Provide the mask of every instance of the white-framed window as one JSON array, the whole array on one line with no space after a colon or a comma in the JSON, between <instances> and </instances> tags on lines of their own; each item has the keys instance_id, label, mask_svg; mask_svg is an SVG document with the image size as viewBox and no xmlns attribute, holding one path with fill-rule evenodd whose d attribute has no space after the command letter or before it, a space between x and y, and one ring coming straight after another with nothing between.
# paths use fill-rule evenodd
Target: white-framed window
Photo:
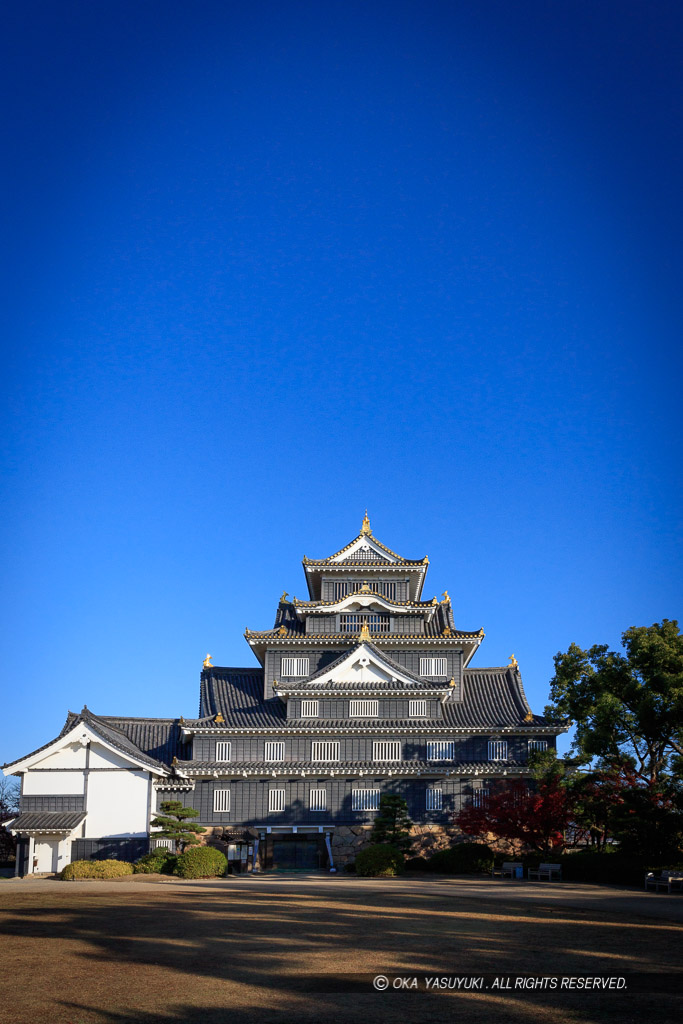
<instances>
[{"instance_id":1,"label":"white-framed window","mask_svg":"<svg viewBox=\"0 0 683 1024\"><path fill-rule=\"evenodd\" d=\"M285 745L284 741L265 741L264 761L284 761Z\"/></svg>"},{"instance_id":2,"label":"white-framed window","mask_svg":"<svg viewBox=\"0 0 683 1024\"><path fill-rule=\"evenodd\" d=\"M433 677L436 676L447 676L447 659L443 657L420 657L420 675Z\"/></svg>"},{"instance_id":3,"label":"white-framed window","mask_svg":"<svg viewBox=\"0 0 683 1024\"><path fill-rule=\"evenodd\" d=\"M453 760L455 757L455 741L431 741L427 743L427 761L438 761Z\"/></svg>"},{"instance_id":4,"label":"white-framed window","mask_svg":"<svg viewBox=\"0 0 683 1024\"><path fill-rule=\"evenodd\" d=\"M214 813L224 813L230 811L230 789L219 788L214 790Z\"/></svg>"},{"instance_id":5,"label":"white-framed window","mask_svg":"<svg viewBox=\"0 0 683 1024\"><path fill-rule=\"evenodd\" d=\"M545 752L548 747L548 743L546 739L530 739L528 742L528 753L541 752Z\"/></svg>"},{"instance_id":6,"label":"white-framed window","mask_svg":"<svg viewBox=\"0 0 683 1024\"><path fill-rule=\"evenodd\" d=\"M427 700L409 700L409 718L423 718L427 717Z\"/></svg>"},{"instance_id":7,"label":"white-framed window","mask_svg":"<svg viewBox=\"0 0 683 1024\"><path fill-rule=\"evenodd\" d=\"M377 718L379 711L379 704L378 700L350 700L349 717Z\"/></svg>"},{"instance_id":8,"label":"white-framed window","mask_svg":"<svg viewBox=\"0 0 683 1024\"><path fill-rule=\"evenodd\" d=\"M352 811L378 811L380 803L380 790L374 788L370 789L352 789Z\"/></svg>"},{"instance_id":9,"label":"white-framed window","mask_svg":"<svg viewBox=\"0 0 683 1024\"><path fill-rule=\"evenodd\" d=\"M310 662L308 657L283 657L281 664L281 675L284 677L300 677L309 675L309 666Z\"/></svg>"},{"instance_id":10,"label":"white-framed window","mask_svg":"<svg viewBox=\"0 0 683 1024\"><path fill-rule=\"evenodd\" d=\"M312 741L311 758L312 761L330 762L339 760L340 748L340 743L337 741Z\"/></svg>"},{"instance_id":11,"label":"white-framed window","mask_svg":"<svg viewBox=\"0 0 683 1024\"><path fill-rule=\"evenodd\" d=\"M163 848L173 850L173 840L166 838L160 839L153 839L153 848L156 849Z\"/></svg>"},{"instance_id":12,"label":"white-framed window","mask_svg":"<svg viewBox=\"0 0 683 1024\"><path fill-rule=\"evenodd\" d=\"M401 761L401 741L375 741L373 744L373 761Z\"/></svg>"},{"instance_id":13,"label":"white-framed window","mask_svg":"<svg viewBox=\"0 0 683 1024\"><path fill-rule=\"evenodd\" d=\"M488 744L488 761L507 760L508 756L508 747L507 740L490 740Z\"/></svg>"},{"instance_id":14,"label":"white-framed window","mask_svg":"<svg viewBox=\"0 0 683 1024\"><path fill-rule=\"evenodd\" d=\"M309 805L309 809L312 811L325 811L327 808L327 790L323 788L310 788Z\"/></svg>"},{"instance_id":15,"label":"white-framed window","mask_svg":"<svg viewBox=\"0 0 683 1024\"><path fill-rule=\"evenodd\" d=\"M269 812L282 812L285 808L285 788L277 789L274 788L269 790L269 804L268 808Z\"/></svg>"},{"instance_id":16,"label":"white-framed window","mask_svg":"<svg viewBox=\"0 0 683 1024\"><path fill-rule=\"evenodd\" d=\"M215 748L215 760L218 762L226 762L231 760L231 742L227 741L217 741Z\"/></svg>"},{"instance_id":17,"label":"white-framed window","mask_svg":"<svg viewBox=\"0 0 683 1024\"><path fill-rule=\"evenodd\" d=\"M301 717L307 718L310 717L319 717L319 700L302 700L301 705Z\"/></svg>"},{"instance_id":18,"label":"white-framed window","mask_svg":"<svg viewBox=\"0 0 683 1024\"><path fill-rule=\"evenodd\" d=\"M480 808L488 806L487 805L490 793L490 789L482 787L474 790L472 794L472 802L473 806Z\"/></svg>"},{"instance_id":19,"label":"white-framed window","mask_svg":"<svg viewBox=\"0 0 683 1024\"><path fill-rule=\"evenodd\" d=\"M442 788L434 788L428 787L426 791L426 810L431 811L442 811Z\"/></svg>"}]
</instances>

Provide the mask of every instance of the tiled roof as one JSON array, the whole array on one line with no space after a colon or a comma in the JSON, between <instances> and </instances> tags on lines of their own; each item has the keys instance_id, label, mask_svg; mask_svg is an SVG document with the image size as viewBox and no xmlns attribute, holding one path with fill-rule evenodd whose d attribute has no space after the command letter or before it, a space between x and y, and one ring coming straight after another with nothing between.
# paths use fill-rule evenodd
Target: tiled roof
<instances>
[{"instance_id":1,"label":"tiled roof","mask_svg":"<svg viewBox=\"0 0 683 1024\"><path fill-rule=\"evenodd\" d=\"M357 774L361 772L367 775L393 773L440 774L462 772L497 772L513 769L528 768L525 764L513 760L476 762L466 761L442 761L436 762L411 759L393 762L362 761L330 762L299 761L291 762L255 761L233 762L210 762L198 760L179 762L178 766L180 770L188 773L199 772L217 773L226 776L238 775L244 773L270 775L276 773L281 775L296 774L302 771L324 774L335 773Z\"/></svg>"},{"instance_id":2,"label":"tiled roof","mask_svg":"<svg viewBox=\"0 0 683 1024\"><path fill-rule=\"evenodd\" d=\"M79 714L70 713L60 736L70 731L81 722L89 726L104 739L121 752L128 754L153 768L166 770L167 766L159 756L155 756L151 751L163 753L168 749L169 735L173 727L173 720L162 720L102 717L94 715L86 706Z\"/></svg>"},{"instance_id":3,"label":"tiled roof","mask_svg":"<svg viewBox=\"0 0 683 1024\"><path fill-rule=\"evenodd\" d=\"M425 728L427 719L405 721L342 719L332 720L308 719L286 719L286 706L277 696L263 701L263 669L213 668L202 672L200 711L200 720L186 721L186 727L211 727L216 714L222 714L226 728L277 728L286 731L309 726L311 730L348 727L377 728L394 727L398 729ZM490 728L492 732L503 728L518 727L523 729L548 727L556 724L538 715L532 715L523 690L519 672L509 667L466 669L463 675L462 700L448 700L442 705L443 719L433 720L434 728ZM430 683L415 677L423 686L434 687ZM323 689L316 690L312 687L312 692L325 693ZM320 671L329 672L330 664Z\"/></svg>"},{"instance_id":4,"label":"tiled roof","mask_svg":"<svg viewBox=\"0 0 683 1024\"><path fill-rule=\"evenodd\" d=\"M27 812L19 814L8 827L14 831L70 831L79 825L85 817L85 812Z\"/></svg>"},{"instance_id":5,"label":"tiled roof","mask_svg":"<svg viewBox=\"0 0 683 1024\"><path fill-rule=\"evenodd\" d=\"M324 559L314 560L304 557L303 564L326 564L337 558L359 541L374 545L391 557L396 559L403 564L410 564L411 560L407 560L389 548L374 537L371 531L362 531L341 549ZM372 564L378 564L374 560Z\"/></svg>"},{"instance_id":6,"label":"tiled roof","mask_svg":"<svg viewBox=\"0 0 683 1024\"><path fill-rule=\"evenodd\" d=\"M213 718L220 713L231 727L243 727L250 728L263 727L267 728L283 724L286 719L286 707L277 696L264 701L263 695L264 681L263 669L212 667L203 671L201 676L199 718Z\"/></svg>"},{"instance_id":7,"label":"tiled roof","mask_svg":"<svg viewBox=\"0 0 683 1024\"><path fill-rule=\"evenodd\" d=\"M304 639L312 644L319 640L331 639L350 642L355 642L360 631L323 634L306 634L304 622L300 622L295 625L283 623L281 627L267 630L245 630L246 639ZM445 626L439 622L435 614L430 623L425 623L425 632L414 634L390 633L372 633L373 640L380 640L387 642L405 639L418 642L426 638L439 638L455 640L469 640L480 639L483 634L482 630L474 631L455 630L450 626L451 634L444 634Z\"/></svg>"}]
</instances>

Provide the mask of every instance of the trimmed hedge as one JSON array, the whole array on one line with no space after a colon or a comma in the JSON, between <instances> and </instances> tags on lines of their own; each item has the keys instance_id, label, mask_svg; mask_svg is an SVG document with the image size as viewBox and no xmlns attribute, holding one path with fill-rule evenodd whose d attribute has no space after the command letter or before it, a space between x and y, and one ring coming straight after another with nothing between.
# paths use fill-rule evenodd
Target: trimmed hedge
<instances>
[{"instance_id":1,"label":"trimmed hedge","mask_svg":"<svg viewBox=\"0 0 683 1024\"><path fill-rule=\"evenodd\" d=\"M215 847L207 846L190 847L177 858L173 873L183 878L198 878L222 876L227 873L228 861L224 854Z\"/></svg>"},{"instance_id":2,"label":"trimmed hedge","mask_svg":"<svg viewBox=\"0 0 683 1024\"><path fill-rule=\"evenodd\" d=\"M400 850L389 844L374 844L366 847L360 851L355 860L356 875L370 877L388 877L398 875L404 871L404 857Z\"/></svg>"},{"instance_id":3,"label":"trimmed hedge","mask_svg":"<svg viewBox=\"0 0 683 1024\"><path fill-rule=\"evenodd\" d=\"M134 874L134 869L132 863L110 859L105 860L85 860L75 861L67 865L58 876L61 880L98 879L111 879Z\"/></svg>"},{"instance_id":4,"label":"trimmed hedge","mask_svg":"<svg viewBox=\"0 0 683 1024\"><path fill-rule=\"evenodd\" d=\"M494 861L494 854L487 845L479 843L460 843L435 853L427 862L427 870L440 873L458 874L491 873Z\"/></svg>"},{"instance_id":5,"label":"trimmed hedge","mask_svg":"<svg viewBox=\"0 0 683 1024\"><path fill-rule=\"evenodd\" d=\"M405 870L412 871L425 872L429 870L428 865L428 861L425 857L417 856L407 860L405 864Z\"/></svg>"},{"instance_id":6,"label":"trimmed hedge","mask_svg":"<svg viewBox=\"0 0 683 1024\"><path fill-rule=\"evenodd\" d=\"M135 873L164 874L173 874L177 861L177 857L170 850L163 848L159 848L138 859L133 866Z\"/></svg>"}]
</instances>

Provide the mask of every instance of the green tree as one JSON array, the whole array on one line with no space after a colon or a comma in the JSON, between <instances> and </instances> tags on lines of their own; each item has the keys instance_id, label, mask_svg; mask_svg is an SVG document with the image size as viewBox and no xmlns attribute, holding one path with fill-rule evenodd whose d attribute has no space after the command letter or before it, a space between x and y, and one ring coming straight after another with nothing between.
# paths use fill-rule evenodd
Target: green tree
<instances>
[{"instance_id":1,"label":"green tree","mask_svg":"<svg viewBox=\"0 0 683 1024\"><path fill-rule=\"evenodd\" d=\"M386 794L381 796L378 816L375 820L372 832L371 841L376 844L389 844L406 854L411 844L410 830L413 824L408 815L406 801L400 796L393 794Z\"/></svg>"},{"instance_id":2,"label":"green tree","mask_svg":"<svg viewBox=\"0 0 683 1024\"><path fill-rule=\"evenodd\" d=\"M205 828L187 819L198 817L199 812L193 808L184 806L180 801L167 801L161 803L160 808L161 813L151 823L151 827L160 830L154 833L155 838L169 838L174 842L176 852L182 852L186 847L199 842L199 835L205 832Z\"/></svg>"},{"instance_id":3,"label":"green tree","mask_svg":"<svg viewBox=\"0 0 683 1024\"><path fill-rule=\"evenodd\" d=\"M551 682L551 702L546 711L547 716L568 718L576 724L573 752L581 764L591 764L597 759L606 768L630 766L641 784L654 788L672 778L683 767L683 639L676 620L665 620L647 627L632 627L622 634L624 653L611 651L606 645L596 645L585 651L575 644L555 656L555 675Z\"/></svg>"}]
</instances>

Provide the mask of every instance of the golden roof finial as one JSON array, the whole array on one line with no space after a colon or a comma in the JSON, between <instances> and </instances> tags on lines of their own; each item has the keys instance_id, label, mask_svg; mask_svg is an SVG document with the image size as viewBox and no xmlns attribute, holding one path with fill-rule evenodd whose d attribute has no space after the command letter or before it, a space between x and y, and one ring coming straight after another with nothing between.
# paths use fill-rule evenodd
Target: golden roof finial
<instances>
[{"instance_id":1,"label":"golden roof finial","mask_svg":"<svg viewBox=\"0 0 683 1024\"><path fill-rule=\"evenodd\" d=\"M214 667L213 664L211 660L211 655L207 653L207 654L203 662L203 667L206 668Z\"/></svg>"},{"instance_id":2,"label":"golden roof finial","mask_svg":"<svg viewBox=\"0 0 683 1024\"><path fill-rule=\"evenodd\" d=\"M370 640L370 633L366 618L363 620L359 636L360 642Z\"/></svg>"},{"instance_id":3,"label":"golden roof finial","mask_svg":"<svg viewBox=\"0 0 683 1024\"><path fill-rule=\"evenodd\" d=\"M442 635L445 636L449 637L453 634L452 633L450 626L447 625L444 629Z\"/></svg>"},{"instance_id":4,"label":"golden roof finial","mask_svg":"<svg viewBox=\"0 0 683 1024\"><path fill-rule=\"evenodd\" d=\"M509 659L510 665L509 667L514 668L518 667L518 662L513 652L510 657Z\"/></svg>"},{"instance_id":5,"label":"golden roof finial","mask_svg":"<svg viewBox=\"0 0 683 1024\"><path fill-rule=\"evenodd\" d=\"M279 631L279 635L281 636L285 636L287 632L287 630L284 624L280 626Z\"/></svg>"},{"instance_id":6,"label":"golden roof finial","mask_svg":"<svg viewBox=\"0 0 683 1024\"><path fill-rule=\"evenodd\" d=\"M213 721L217 724L222 724L226 721L225 720L221 712L218 712L215 716Z\"/></svg>"},{"instance_id":7,"label":"golden roof finial","mask_svg":"<svg viewBox=\"0 0 683 1024\"><path fill-rule=\"evenodd\" d=\"M525 717L524 720L526 722L531 722L534 720L534 716L532 712L530 710Z\"/></svg>"},{"instance_id":8,"label":"golden roof finial","mask_svg":"<svg viewBox=\"0 0 683 1024\"><path fill-rule=\"evenodd\" d=\"M361 535L372 535L372 532L368 515L367 509L366 508L362 523L361 531Z\"/></svg>"},{"instance_id":9,"label":"golden roof finial","mask_svg":"<svg viewBox=\"0 0 683 1024\"><path fill-rule=\"evenodd\" d=\"M281 602L286 602L288 597L288 592L284 591L283 592L281 596L280 601Z\"/></svg>"},{"instance_id":10,"label":"golden roof finial","mask_svg":"<svg viewBox=\"0 0 683 1024\"><path fill-rule=\"evenodd\" d=\"M457 684L453 676L450 680L449 683L449 687L451 688L455 688Z\"/></svg>"},{"instance_id":11,"label":"golden roof finial","mask_svg":"<svg viewBox=\"0 0 683 1024\"><path fill-rule=\"evenodd\" d=\"M371 589L368 583L364 582L361 587L359 593L370 593Z\"/></svg>"},{"instance_id":12,"label":"golden roof finial","mask_svg":"<svg viewBox=\"0 0 683 1024\"><path fill-rule=\"evenodd\" d=\"M450 598L447 590L446 589L443 593L443 598L444 602L450 603Z\"/></svg>"}]
</instances>

